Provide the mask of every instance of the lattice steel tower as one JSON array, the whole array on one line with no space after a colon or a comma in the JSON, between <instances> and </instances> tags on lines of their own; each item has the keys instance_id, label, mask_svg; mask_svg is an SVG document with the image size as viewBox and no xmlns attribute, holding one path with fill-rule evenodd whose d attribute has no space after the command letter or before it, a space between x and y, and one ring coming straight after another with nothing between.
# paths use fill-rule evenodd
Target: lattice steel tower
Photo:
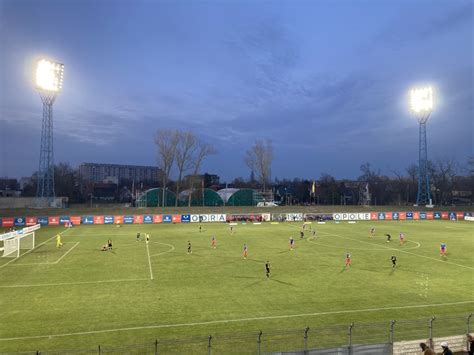
<instances>
[{"instance_id":1,"label":"lattice steel tower","mask_svg":"<svg viewBox=\"0 0 474 355\"><path fill-rule=\"evenodd\" d=\"M64 64L49 61L49 60L42 59L37 62L36 79L36 86L39 92L43 105L42 129L41 136L40 155L37 182L36 203L37 207L51 207L53 201L55 197L54 182L54 160L53 137L53 104L62 87L64 68Z\"/></svg>"},{"instance_id":2,"label":"lattice steel tower","mask_svg":"<svg viewBox=\"0 0 474 355\"><path fill-rule=\"evenodd\" d=\"M433 109L433 92L431 87L425 87L427 88L413 89L410 93L410 99L411 109L418 121L419 125L419 151L418 180L417 205L431 205L430 184L428 170L427 146L426 129L426 124Z\"/></svg>"}]
</instances>

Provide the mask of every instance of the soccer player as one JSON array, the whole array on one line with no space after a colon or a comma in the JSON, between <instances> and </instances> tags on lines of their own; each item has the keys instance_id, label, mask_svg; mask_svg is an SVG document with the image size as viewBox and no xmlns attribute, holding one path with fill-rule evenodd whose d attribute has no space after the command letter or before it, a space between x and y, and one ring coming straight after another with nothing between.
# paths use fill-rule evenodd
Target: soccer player
<instances>
[{"instance_id":1,"label":"soccer player","mask_svg":"<svg viewBox=\"0 0 474 355\"><path fill-rule=\"evenodd\" d=\"M400 245L403 245L405 241L405 234L402 232L400 232L399 237L400 241Z\"/></svg>"},{"instance_id":2,"label":"soccer player","mask_svg":"<svg viewBox=\"0 0 474 355\"><path fill-rule=\"evenodd\" d=\"M146 244L148 244L150 239L150 235L148 234L146 234Z\"/></svg>"},{"instance_id":3,"label":"soccer player","mask_svg":"<svg viewBox=\"0 0 474 355\"><path fill-rule=\"evenodd\" d=\"M112 240L110 239L109 238L107 243L108 247L108 250L112 250Z\"/></svg>"},{"instance_id":4,"label":"soccer player","mask_svg":"<svg viewBox=\"0 0 474 355\"><path fill-rule=\"evenodd\" d=\"M214 249L216 249L217 245L217 241L215 236L213 236L211 242L211 247Z\"/></svg>"},{"instance_id":5,"label":"soccer player","mask_svg":"<svg viewBox=\"0 0 474 355\"><path fill-rule=\"evenodd\" d=\"M290 250L293 250L294 246L294 240L291 236L289 239L289 246Z\"/></svg>"},{"instance_id":6,"label":"soccer player","mask_svg":"<svg viewBox=\"0 0 474 355\"><path fill-rule=\"evenodd\" d=\"M137 232L136 239L137 242L140 241L140 232Z\"/></svg>"},{"instance_id":7,"label":"soccer player","mask_svg":"<svg viewBox=\"0 0 474 355\"><path fill-rule=\"evenodd\" d=\"M391 258L392 265L392 269L394 269L396 267L396 263L397 259L396 256L392 255Z\"/></svg>"},{"instance_id":8,"label":"soccer player","mask_svg":"<svg viewBox=\"0 0 474 355\"><path fill-rule=\"evenodd\" d=\"M313 231L312 229L312 234L313 238L316 238L316 229L314 229Z\"/></svg>"},{"instance_id":9,"label":"soccer player","mask_svg":"<svg viewBox=\"0 0 474 355\"><path fill-rule=\"evenodd\" d=\"M446 242L445 244L444 242L440 244L440 256L446 256L447 249L446 246Z\"/></svg>"},{"instance_id":10,"label":"soccer player","mask_svg":"<svg viewBox=\"0 0 474 355\"><path fill-rule=\"evenodd\" d=\"M300 231L300 239L304 238L304 232L302 231Z\"/></svg>"},{"instance_id":11,"label":"soccer player","mask_svg":"<svg viewBox=\"0 0 474 355\"><path fill-rule=\"evenodd\" d=\"M202 232L202 226L200 223L199 228L199 232Z\"/></svg>"},{"instance_id":12,"label":"soccer player","mask_svg":"<svg viewBox=\"0 0 474 355\"><path fill-rule=\"evenodd\" d=\"M64 244L61 241L61 236L62 235L58 234L56 236L56 247L58 248L62 246Z\"/></svg>"},{"instance_id":13,"label":"soccer player","mask_svg":"<svg viewBox=\"0 0 474 355\"><path fill-rule=\"evenodd\" d=\"M348 267L350 270L351 266L351 255L350 253L346 253L345 260L345 266L346 270Z\"/></svg>"},{"instance_id":14,"label":"soccer player","mask_svg":"<svg viewBox=\"0 0 474 355\"><path fill-rule=\"evenodd\" d=\"M375 233L375 229L376 228L372 227L370 228L369 237L374 237Z\"/></svg>"},{"instance_id":15,"label":"soccer player","mask_svg":"<svg viewBox=\"0 0 474 355\"><path fill-rule=\"evenodd\" d=\"M270 269L270 264L268 260L265 265L266 276L268 280L270 278L270 274L271 270Z\"/></svg>"},{"instance_id":16,"label":"soccer player","mask_svg":"<svg viewBox=\"0 0 474 355\"><path fill-rule=\"evenodd\" d=\"M244 259L247 259L248 253L248 248L246 244L244 244L243 249L243 255Z\"/></svg>"},{"instance_id":17,"label":"soccer player","mask_svg":"<svg viewBox=\"0 0 474 355\"><path fill-rule=\"evenodd\" d=\"M233 226L230 226L230 232L232 236L234 233Z\"/></svg>"},{"instance_id":18,"label":"soccer player","mask_svg":"<svg viewBox=\"0 0 474 355\"><path fill-rule=\"evenodd\" d=\"M188 252L187 250L188 255L191 254L192 254L192 248L191 243L192 242L188 241Z\"/></svg>"},{"instance_id":19,"label":"soccer player","mask_svg":"<svg viewBox=\"0 0 474 355\"><path fill-rule=\"evenodd\" d=\"M391 241L391 235L389 234L385 234L385 235L387 238L386 243L387 241L387 243Z\"/></svg>"}]
</instances>

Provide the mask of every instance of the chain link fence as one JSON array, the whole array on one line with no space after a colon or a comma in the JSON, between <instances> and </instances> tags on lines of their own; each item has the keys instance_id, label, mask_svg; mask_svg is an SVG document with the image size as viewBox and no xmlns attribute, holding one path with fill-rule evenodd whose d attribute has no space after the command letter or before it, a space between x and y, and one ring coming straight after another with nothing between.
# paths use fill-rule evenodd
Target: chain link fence
<instances>
[{"instance_id":1,"label":"chain link fence","mask_svg":"<svg viewBox=\"0 0 474 355\"><path fill-rule=\"evenodd\" d=\"M138 355L150 354L234 354L311 355L334 354L342 355L411 353L416 354L420 352L418 341L429 342L434 347L439 346L439 342L448 339L455 340L456 347L461 347L460 351L466 348L465 334L471 332L472 313L461 316L443 317L438 318L434 317L421 319L371 323L362 323L323 327L308 327L300 329L290 329L241 333L219 333L198 337L159 339L151 342L139 344L131 344L119 347L100 345L93 349L83 350L63 350L27 352L18 352L14 354L46 355L73 354L83 355L122 354Z\"/></svg>"}]
</instances>

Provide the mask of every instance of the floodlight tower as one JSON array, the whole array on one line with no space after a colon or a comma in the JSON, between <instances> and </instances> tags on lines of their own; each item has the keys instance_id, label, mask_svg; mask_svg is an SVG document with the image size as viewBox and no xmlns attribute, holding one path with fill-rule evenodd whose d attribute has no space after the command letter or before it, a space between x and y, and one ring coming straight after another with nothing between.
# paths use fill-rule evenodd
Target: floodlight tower
<instances>
[{"instance_id":1,"label":"floodlight tower","mask_svg":"<svg viewBox=\"0 0 474 355\"><path fill-rule=\"evenodd\" d=\"M431 205L430 187L428 171L428 167L426 129L426 124L430 115L433 110L433 89L430 87L426 87L422 88L418 88L410 90L410 107L411 111L417 119L419 124L419 156L418 189L416 205Z\"/></svg>"},{"instance_id":2,"label":"floodlight tower","mask_svg":"<svg viewBox=\"0 0 474 355\"><path fill-rule=\"evenodd\" d=\"M36 198L36 203L38 207L50 207L55 196L54 185L54 162L53 139L53 104L62 87L64 71L64 64L45 59L41 59L37 61L36 72L36 87L43 103L42 131L41 136L40 154L38 176Z\"/></svg>"}]
</instances>

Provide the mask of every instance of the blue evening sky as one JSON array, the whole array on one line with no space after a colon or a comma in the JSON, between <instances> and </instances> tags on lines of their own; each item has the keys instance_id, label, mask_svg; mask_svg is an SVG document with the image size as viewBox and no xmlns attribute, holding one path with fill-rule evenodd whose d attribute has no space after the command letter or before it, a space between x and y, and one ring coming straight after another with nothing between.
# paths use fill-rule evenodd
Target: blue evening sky
<instances>
[{"instance_id":1,"label":"blue evening sky","mask_svg":"<svg viewBox=\"0 0 474 355\"><path fill-rule=\"evenodd\" d=\"M55 162L67 161L74 166L86 162L156 165L156 149L152 136L158 128L178 128L192 131L216 147L218 153L206 160L203 170L220 175L223 182L239 176L248 177L249 172L243 161L245 152L257 139L272 139L275 151L272 177L318 178L324 171L338 178L354 178L360 175L359 166L367 161L384 173L401 172L418 158L418 126L408 110L407 93L411 86L429 84L435 87L436 105L428 124L429 159L454 158L464 165L473 152L474 85L473 58L473 2L469 0L403 0L230 1L0 0L0 176L30 176L38 167L41 128L42 104L32 82L33 62L42 55L65 63L64 89L54 105Z\"/></svg>"}]
</instances>

